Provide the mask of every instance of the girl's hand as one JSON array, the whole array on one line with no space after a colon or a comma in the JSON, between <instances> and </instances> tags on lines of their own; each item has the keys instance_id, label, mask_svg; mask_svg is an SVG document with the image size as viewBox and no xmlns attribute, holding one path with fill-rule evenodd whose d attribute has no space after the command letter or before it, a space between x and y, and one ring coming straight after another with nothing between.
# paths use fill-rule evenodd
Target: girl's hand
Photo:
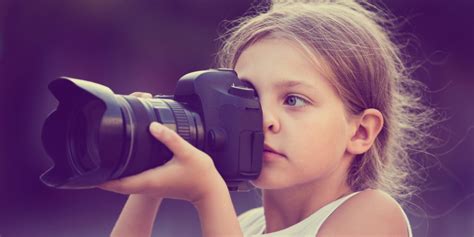
<instances>
[{"instance_id":1,"label":"girl's hand","mask_svg":"<svg viewBox=\"0 0 474 237\"><path fill-rule=\"evenodd\" d=\"M162 165L135 175L115 180L109 181L98 186L99 188L110 191L125 194L142 194L154 198L168 198L179 199L189 201L195 204L212 195L214 191L226 189L225 182L217 171L211 158L205 153L194 147L177 134L176 132L157 122L150 123L149 131L155 138L169 148L174 155L171 160ZM151 98L151 94L136 92L130 95L145 98Z\"/></svg>"}]
</instances>

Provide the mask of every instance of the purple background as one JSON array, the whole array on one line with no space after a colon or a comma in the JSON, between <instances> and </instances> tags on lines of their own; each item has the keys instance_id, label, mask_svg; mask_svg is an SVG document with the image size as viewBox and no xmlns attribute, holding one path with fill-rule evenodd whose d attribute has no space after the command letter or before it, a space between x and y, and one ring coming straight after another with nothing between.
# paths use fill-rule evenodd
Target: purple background
<instances>
[{"instance_id":1,"label":"purple background","mask_svg":"<svg viewBox=\"0 0 474 237\"><path fill-rule=\"evenodd\" d=\"M224 19L231 20L241 15L251 6L251 1L169 0L154 1L96 0L65 1L53 0L0 0L0 237L47 236L106 236L111 230L125 200L125 196L98 190L55 190L42 185L38 178L51 164L42 148L40 141L41 125L48 114L57 104L46 88L49 81L64 75L85 79L106 85L119 94L128 94L135 91L146 91L157 94L173 94L176 79L187 72L211 67L215 50L218 25ZM429 85L428 99L449 119L436 127L436 132L445 142L432 151L436 156L416 160L427 164L428 178L421 195L413 200L408 212L416 236L474 236L474 161L473 156L474 130L474 45L474 1L464 0L441 1L419 0L398 0L383 2L395 15L409 19L408 23L402 25L401 31L418 38L408 50L416 61L423 63L422 68L416 71L415 76ZM167 200L162 205L155 228L163 236L200 236L199 220L192 206L186 202ZM258 205L258 193L233 193L233 197L238 213Z\"/></svg>"}]
</instances>

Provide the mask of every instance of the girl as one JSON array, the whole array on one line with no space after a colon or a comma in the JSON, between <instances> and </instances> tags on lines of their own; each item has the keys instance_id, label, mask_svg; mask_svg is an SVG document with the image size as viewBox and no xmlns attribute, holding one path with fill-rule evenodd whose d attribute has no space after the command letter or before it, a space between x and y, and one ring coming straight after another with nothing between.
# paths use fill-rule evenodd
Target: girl
<instances>
[{"instance_id":1,"label":"girl","mask_svg":"<svg viewBox=\"0 0 474 237\"><path fill-rule=\"evenodd\" d=\"M163 198L172 198L190 201L197 208L204 236L411 236L411 230L406 215L396 200L408 197L413 190L406 184L410 170L408 150L422 150L422 138L426 136L431 110L423 106L416 94L417 83L411 80L401 59L399 50L384 27L384 14L369 4L352 0L321 0L300 2L276 1L269 9L254 16L244 17L228 33L218 55L219 67L233 68L242 80L248 80L256 89L262 106L265 141L262 173L252 184L262 190L263 207L248 211L237 218L225 183L216 170L210 157L186 142L173 131L157 123L150 124L150 133L173 151L174 157L166 164L133 176L104 183L100 188L126 194L131 194L112 232L112 236L150 236L156 213ZM137 96L150 97L147 93L136 93Z\"/></svg>"}]
</instances>

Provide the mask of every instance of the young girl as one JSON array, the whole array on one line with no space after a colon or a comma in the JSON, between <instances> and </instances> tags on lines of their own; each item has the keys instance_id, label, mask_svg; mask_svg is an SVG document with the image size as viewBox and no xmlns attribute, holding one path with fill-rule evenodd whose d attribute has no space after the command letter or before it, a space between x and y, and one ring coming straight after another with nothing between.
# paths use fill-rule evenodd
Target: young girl
<instances>
[{"instance_id":1,"label":"young girl","mask_svg":"<svg viewBox=\"0 0 474 237\"><path fill-rule=\"evenodd\" d=\"M260 176L251 182L262 191L263 207L251 210L237 217L224 181L215 168L210 157L186 142L173 131L157 123L150 124L150 133L173 151L174 157L166 164L133 176L108 182L99 187L124 194L131 194L112 232L112 236L150 236L157 210L163 197L192 201L198 212L204 236L412 236L407 216L396 200L408 197L413 191L407 183L410 172L409 151L422 149L422 138L427 135L427 126L431 111L422 105L416 92L417 83L411 80L401 59L399 50L384 27L384 14L371 5L352 0L321 0L300 2L276 1L269 9L254 16L242 18L237 26L230 30L218 55L219 66L233 68L242 80L247 80L256 88L263 111L263 128L265 139L262 171ZM136 96L151 97L145 93L137 93Z\"/></svg>"}]
</instances>

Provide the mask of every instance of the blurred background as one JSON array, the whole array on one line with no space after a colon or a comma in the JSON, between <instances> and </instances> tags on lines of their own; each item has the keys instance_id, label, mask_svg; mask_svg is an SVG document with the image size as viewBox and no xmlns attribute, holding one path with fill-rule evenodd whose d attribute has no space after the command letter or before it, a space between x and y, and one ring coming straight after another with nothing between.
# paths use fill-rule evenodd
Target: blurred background
<instances>
[{"instance_id":1,"label":"blurred background","mask_svg":"<svg viewBox=\"0 0 474 237\"><path fill-rule=\"evenodd\" d=\"M41 146L40 134L43 121L57 104L47 88L48 83L59 76L67 76L85 79L106 85L119 95L138 91L146 91L155 94L172 94L178 77L188 72L211 67L217 46L216 38L222 30L220 23L224 20L232 20L243 14L257 2L246 0L162 0L158 1L146 0L72 0L68 1L50 0L0 0L0 237L107 236L114 224L126 199L124 196L99 190L58 190L46 187L39 180L39 175L52 165ZM415 62L421 63L421 68L414 73L415 77L428 85L427 100L448 119L434 128L444 142L431 151L436 155L417 159L427 164L426 181L421 188L422 192L406 207L415 236L474 236L474 49L474 1L466 0L390 0L380 2L396 16L402 18L400 30L411 41L407 51ZM192 206L186 202L165 200L158 215L154 230L162 236L200 236L198 216ZM256 192L232 194L238 214L260 204Z\"/></svg>"}]
</instances>

